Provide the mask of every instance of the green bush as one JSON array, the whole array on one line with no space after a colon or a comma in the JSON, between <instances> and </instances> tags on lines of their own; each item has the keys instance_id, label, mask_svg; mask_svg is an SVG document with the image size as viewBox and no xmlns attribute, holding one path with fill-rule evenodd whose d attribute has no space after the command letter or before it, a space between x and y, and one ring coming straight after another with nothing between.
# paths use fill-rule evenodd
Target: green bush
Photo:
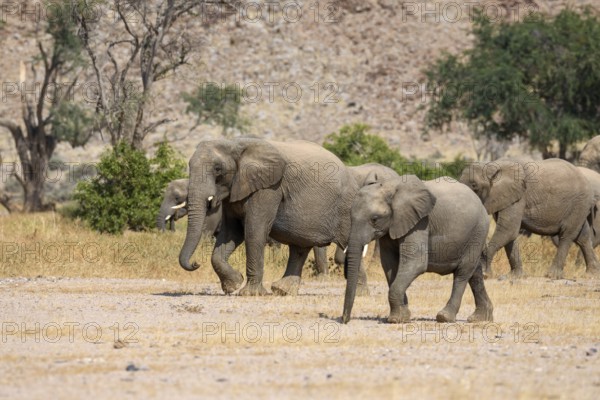
<instances>
[{"instance_id":1,"label":"green bush","mask_svg":"<svg viewBox=\"0 0 600 400\"><path fill-rule=\"evenodd\" d=\"M95 230L114 234L121 233L127 228L137 231L150 229L155 226L156 215L159 209L165 187L172 180L185 177L186 165L184 161L177 157L175 151L165 143L160 144L154 157L149 158L142 152L125 143L120 143L112 149L104 153L98 165L96 178L78 183L74 197L79 203L76 215L80 217L85 221Z\"/></svg>"},{"instance_id":2,"label":"green bush","mask_svg":"<svg viewBox=\"0 0 600 400\"><path fill-rule=\"evenodd\" d=\"M336 133L332 133L326 137L323 147L335 154L347 165L355 166L373 162L388 166L401 175L408 174L413 174L424 180L434 179L443 176L449 176L457 178L466 164L462 157L457 157L451 163L434 163L423 160L405 158L397 151L389 147L385 140L375 135L367 133L369 129L368 125L358 123L344 126Z\"/></svg>"}]
</instances>

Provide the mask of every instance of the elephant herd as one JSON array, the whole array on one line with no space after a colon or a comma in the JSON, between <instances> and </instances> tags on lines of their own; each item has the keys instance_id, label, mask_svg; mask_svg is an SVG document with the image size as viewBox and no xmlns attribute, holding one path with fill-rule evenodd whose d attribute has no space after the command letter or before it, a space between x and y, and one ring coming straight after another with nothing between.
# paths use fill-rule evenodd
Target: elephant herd
<instances>
[{"instance_id":1,"label":"elephant herd","mask_svg":"<svg viewBox=\"0 0 600 400\"><path fill-rule=\"evenodd\" d=\"M268 295L263 285L264 248L272 239L288 246L289 256L284 276L270 286L274 295L298 294L303 266L312 248L319 271L327 272L326 246L334 242L338 247L336 259L345 254L344 274L347 280L342 321L349 322L356 293L366 293L366 275L361 263L364 246L374 240L378 242L381 262L389 287L390 323L401 323L410 321L406 289L423 272L454 275L451 297L435 319L440 322L454 322L467 284L473 292L476 308L467 321L492 321L493 307L484 285L484 275L491 275L491 261L498 249L505 248L515 278L523 274L516 238L521 230L552 237L558 249L548 273L551 278L561 278L569 247L574 242L581 248L589 274L599 274L600 268L593 247L599 242L600 218L596 214L600 200L600 174L558 159L530 162L502 160L491 163L471 163L457 181L447 176L424 182L413 175L400 176L390 168L375 163L348 168L332 153L316 144L304 141L282 142L251 138L202 141L189 161L189 179L172 181L167 188L157 220L157 227L162 230L184 215L188 216L187 232L179 257L179 264L191 272L200 266L191 259L203 235L213 235L216 239L210 260L225 293L230 294L239 289L239 295ZM246 284L242 274L231 267L228 258L243 242L246 249ZM490 242L486 241L490 222L489 215L496 221L496 227Z\"/></svg>"}]
</instances>

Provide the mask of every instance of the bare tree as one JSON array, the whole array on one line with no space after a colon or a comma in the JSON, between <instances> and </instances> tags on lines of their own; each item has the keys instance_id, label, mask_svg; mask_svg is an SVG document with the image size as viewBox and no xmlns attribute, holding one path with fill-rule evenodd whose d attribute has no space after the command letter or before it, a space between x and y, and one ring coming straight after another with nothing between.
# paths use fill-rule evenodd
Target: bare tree
<instances>
[{"instance_id":1,"label":"bare tree","mask_svg":"<svg viewBox=\"0 0 600 400\"><path fill-rule=\"evenodd\" d=\"M20 163L13 163L10 172L22 187L24 192L23 211L30 212L47 210L50 206L44 203L43 195L48 165L58 142L64 140L75 146L84 144L91 134L66 132L59 127L57 116L67 108L62 107L72 98L73 89L79 84L77 77L83 67L83 63L79 56L78 40L70 17L71 3L65 0L62 4L65 12L58 14L60 18L38 22L36 40L38 55L29 62L32 80L26 79L26 63L21 64L20 82L9 82L10 90L20 95L22 120L25 130L15 121L5 118L0 118L0 126L10 131L13 138ZM69 112L84 113L78 107L68 107ZM2 202L5 206L9 205L9 200L6 196ZM33 87L35 93L27 93ZM4 165L5 170L9 169L9 165ZM37 77L41 74L41 82Z\"/></svg>"},{"instance_id":2,"label":"bare tree","mask_svg":"<svg viewBox=\"0 0 600 400\"><path fill-rule=\"evenodd\" d=\"M196 44L184 29L174 32L174 25L184 17L200 12L205 1L168 0L159 2L140 0L114 0L111 5L115 13L114 28L108 38L99 39L94 36L94 27L99 21L88 18L84 12L79 15L80 36L91 61L97 86L97 103L96 112L100 116L102 132L107 132L113 145L120 141L128 143L141 150L144 138L157 127L171 121L167 118L151 120L147 117L146 108L151 100L153 84L169 76L179 67L186 64Z\"/></svg>"}]
</instances>

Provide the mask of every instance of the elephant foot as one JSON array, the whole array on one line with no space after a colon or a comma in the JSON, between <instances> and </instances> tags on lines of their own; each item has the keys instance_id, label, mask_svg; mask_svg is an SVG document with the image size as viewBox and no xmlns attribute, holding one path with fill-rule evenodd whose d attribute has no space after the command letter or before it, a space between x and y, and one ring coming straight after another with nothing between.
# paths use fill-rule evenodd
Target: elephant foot
<instances>
[{"instance_id":1,"label":"elephant foot","mask_svg":"<svg viewBox=\"0 0 600 400\"><path fill-rule=\"evenodd\" d=\"M369 291L368 286L365 282L365 284L358 283L356 287L356 296L369 296L370 292Z\"/></svg>"},{"instance_id":2,"label":"elephant foot","mask_svg":"<svg viewBox=\"0 0 600 400\"><path fill-rule=\"evenodd\" d=\"M587 268L586 273L586 277L593 279L599 279L600 277L600 268L596 267L594 268Z\"/></svg>"},{"instance_id":3,"label":"elephant foot","mask_svg":"<svg viewBox=\"0 0 600 400\"><path fill-rule=\"evenodd\" d=\"M436 315L436 321L442 323L452 323L456 321L456 312L454 312L446 307L442 310Z\"/></svg>"},{"instance_id":4,"label":"elephant foot","mask_svg":"<svg viewBox=\"0 0 600 400\"><path fill-rule=\"evenodd\" d=\"M230 294L237 290L237 289L241 287L241 286L244 281L243 275L241 273L237 273L232 279L228 278L226 278L221 281L221 285L222 289L225 293L226 294Z\"/></svg>"},{"instance_id":5,"label":"elephant foot","mask_svg":"<svg viewBox=\"0 0 600 400\"><path fill-rule=\"evenodd\" d=\"M402 323L406 323L410 321L410 315L411 315L409 310L407 307L403 307L399 309L391 312L387 319L388 324L389 323L395 324Z\"/></svg>"},{"instance_id":6,"label":"elephant foot","mask_svg":"<svg viewBox=\"0 0 600 400\"><path fill-rule=\"evenodd\" d=\"M300 285L301 278L297 276L288 276L284 277L277 281L272 283L271 289L274 295L287 296L285 295L297 296Z\"/></svg>"},{"instance_id":7,"label":"elephant foot","mask_svg":"<svg viewBox=\"0 0 600 400\"><path fill-rule=\"evenodd\" d=\"M253 283L247 282L246 284L238 293L239 296L264 296L269 295L269 293L264 287L261 283Z\"/></svg>"},{"instance_id":8,"label":"elephant foot","mask_svg":"<svg viewBox=\"0 0 600 400\"><path fill-rule=\"evenodd\" d=\"M555 280L564 278L563 277L563 270L558 268L551 267L548 271L546 275L547 278L553 279Z\"/></svg>"},{"instance_id":9,"label":"elephant foot","mask_svg":"<svg viewBox=\"0 0 600 400\"><path fill-rule=\"evenodd\" d=\"M485 279L490 279L494 277L493 271L490 269L484 269L482 272L484 280Z\"/></svg>"},{"instance_id":10,"label":"elephant foot","mask_svg":"<svg viewBox=\"0 0 600 400\"><path fill-rule=\"evenodd\" d=\"M472 323L488 321L489 322L493 322L493 310L490 306L490 308L480 309L476 309L474 313L467 318L467 322Z\"/></svg>"},{"instance_id":11,"label":"elephant foot","mask_svg":"<svg viewBox=\"0 0 600 400\"><path fill-rule=\"evenodd\" d=\"M511 270L509 274L509 278L512 280L515 280L520 279L526 277L522 268L516 268L512 270Z\"/></svg>"},{"instance_id":12,"label":"elephant foot","mask_svg":"<svg viewBox=\"0 0 600 400\"><path fill-rule=\"evenodd\" d=\"M315 277L319 282L328 281L330 277L330 275L328 273L320 273Z\"/></svg>"}]
</instances>

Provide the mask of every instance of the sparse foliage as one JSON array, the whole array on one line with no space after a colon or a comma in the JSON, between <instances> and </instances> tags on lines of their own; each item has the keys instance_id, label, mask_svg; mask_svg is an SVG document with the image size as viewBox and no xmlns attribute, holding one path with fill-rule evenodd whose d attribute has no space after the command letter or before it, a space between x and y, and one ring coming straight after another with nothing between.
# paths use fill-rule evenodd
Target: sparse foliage
<instances>
[{"instance_id":1,"label":"sparse foliage","mask_svg":"<svg viewBox=\"0 0 600 400\"><path fill-rule=\"evenodd\" d=\"M222 135L227 136L229 129L237 129L244 132L248 123L240 114L241 100L242 94L240 88L235 85L226 85L222 87L214 83L210 82L201 85L192 93L184 93L183 98L188 104L185 112L197 115L196 126L203 123L210 124L214 124L222 127Z\"/></svg>"},{"instance_id":2,"label":"sparse foliage","mask_svg":"<svg viewBox=\"0 0 600 400\"><path fill-rule=\"evenodd\" d=\"M346 164L350 166L355 166L373 162L388 166L401 175L406 174L413 174L424 180L445 176L458 177L466 162L458 156L452 163L441 163L433 164L426 161L413 159L411 160L404 157L397 151L393 149L381 138L375 135L367 133L369 129L369 125L359 124L346 125L341 128L338 133L334 133L327 136L323 145L328 150L334 153Z\"/></svg>"},{"instance_id":3,"label":"sparse foliage","mask_svg":"<svg viewBox=\"0 0 600 400\"><path fill-rule=\"evenodd\" d=\"M129 143L121 142L111 149L104 153L98 165L98 175L93 179L79 182L74 197L79 203L76 215L82 218L95 230L114 234L123 232L127 228L137 231L152 229L155 225L155 220L162 198L163 191L170 181L185 177L186 165L176 154L172 148L165 143L160 144L153 158L147 158L143 152L134 148Z\"/></svg>"},{"instance_id":4,"label":"sparse foliage","mask_svg":"<svg viewBox=\"0 0 600 400\"><path fill-rule=\"evenodd\" d=\"M556 156L550 151L555 140L559 145L559 156L565 159L569 145L597 134L600 124L600 20L589 8L580 13L567 8L553 18L537 13L529 15L523 22L493 24L483 16L476 18L473 33L475 37L475 47L459 55L446 55L426 70L428 92L436 91L426 116L426 125L430 128L440 129L455 120L465 120L477 136L484 135L506 141L518 135L526 139L546 156Z\"/></svg>"},{"instance_id":5,"label":"sparse foliage","mask_svg":"<svg viewBox=\"0 0 600 400\"><path fill-rule=\"evenodd\" d=\"M46 21L40 21L39 32L36 38L38 53L30 62L31 82L27 83L25 63L21 65L21 81L10 83L23 91L25 86L39 85L39 91L32 96L21 93L22 118L26 130L12 120L0 118L0 126L10 130L20 163L15 162L12 175L23 189L23 210L29 212L46 210L50 206L44 202L45 179L49 161L59 141L68 141L73 147L83 145L91 135L92 121L87 115L85 109L73 103L69 103L74 89L78 83L78 77L86 63L81 54L81 46L73 16L76 11L76 2L65 0L54 5L54 16ZM67 123L67 119L75 116L75 121ZM41 72L42 78L41 82L36 78Z\"/></svg>"}]
</instances>

